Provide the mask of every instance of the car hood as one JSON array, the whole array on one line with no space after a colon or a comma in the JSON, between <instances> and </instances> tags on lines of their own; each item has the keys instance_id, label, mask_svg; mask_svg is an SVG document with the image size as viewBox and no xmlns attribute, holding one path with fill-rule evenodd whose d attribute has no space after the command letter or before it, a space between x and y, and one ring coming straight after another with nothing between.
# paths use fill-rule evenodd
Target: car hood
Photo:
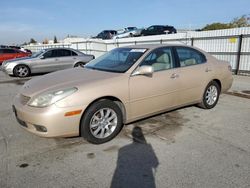
<instances>
[{"instance_id":1,"label":"car hood","mask_svg":"<svg viewBox=\"0 0 250 188\"><path fill-rule=\"evenodd\" d=\"M71 68L73 69L68 69L51 73L46 75L31 79L31 80L25 83L20 92L22 94L31 97L44 92L57 90L64 89L72 87L84 87L84 86L98 82L103 82L104 80L120 76L123 73L114 73L108 72L89 69L77 68Z\"/></svg>"}]
</instances>

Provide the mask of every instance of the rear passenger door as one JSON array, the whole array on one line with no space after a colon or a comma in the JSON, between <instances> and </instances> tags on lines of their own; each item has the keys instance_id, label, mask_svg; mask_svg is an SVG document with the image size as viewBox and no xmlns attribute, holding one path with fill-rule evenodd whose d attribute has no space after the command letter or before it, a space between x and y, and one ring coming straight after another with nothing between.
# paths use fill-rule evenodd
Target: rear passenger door
<instances>
[{"instance_id":1,"label":"rear passenger door","mask_svg":"<svg viewBox=\"0 0 250 188\"><path fill-rule=\"evenodd\" d=\"M60 70L70 68L72 68L74 63L76 60L76 58L77 54L75 52L68 49L61 49L57 50L58 57L56 57L56 70Z\"/></svg>"},{"instance_id":2,"label":"rear passenger door","mask_svg":"<svg viewBox=\"0 0 250 188\"><path fill-rule=\"evenodd\" d=\"M184 104L192 103L201 99L205 88L211 77L211 68L209 64L206 60L206 58L204 54L203 54L199 51L192 48L186 47L175 47L177 59L178 59L179 65L178 71L180 88L183 92L180 92L180 101L183 105Z\"/></svg>"}]
</instances>

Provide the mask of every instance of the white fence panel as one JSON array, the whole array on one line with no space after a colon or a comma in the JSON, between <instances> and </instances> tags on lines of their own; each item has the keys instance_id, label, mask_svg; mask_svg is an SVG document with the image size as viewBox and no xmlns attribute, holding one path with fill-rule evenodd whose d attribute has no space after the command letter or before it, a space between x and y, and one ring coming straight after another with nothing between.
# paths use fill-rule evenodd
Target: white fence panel
<instances>
[{"instance_id":1,"label":"white fence panel","mask_svg":"<svg viewBox=\"0 0 250 188\"><path fill-rule=\"evenodd\" d=\"M131 45L150 44L181 44L192 45L210 53L219 59L229 61L232 66L234 70L238 68L238 58L237 58L239 47L241 35L243 35L241 49L239 65L239 71L248 71L250 74L250 27L246 27L244 28L239 28L220 30L213 31L193 32L180 33L174 34L164 35L148 36L128 38L118 39L105 40L95 39L82 40L79 42L75 42L71 44L54 44L34 45L24 46L34 52L47 48L66 47L70 47L81 51L85 53L94 55L97 57L117 47L122 47Z\"/></svg>"}]
</instances>

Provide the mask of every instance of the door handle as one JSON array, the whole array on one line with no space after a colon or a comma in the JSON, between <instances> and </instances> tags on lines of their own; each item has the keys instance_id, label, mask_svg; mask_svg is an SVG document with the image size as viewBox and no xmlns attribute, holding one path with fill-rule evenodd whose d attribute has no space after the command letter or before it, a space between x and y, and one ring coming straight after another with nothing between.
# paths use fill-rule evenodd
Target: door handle
<instances>
[{"instance_id":1,"label":"door handle","mask_svg":"<svg viewBox=\"0 0 250 188\"><path fill-rule=\"evenodd\" d=\"M175 73L173 73L170 78L174 79L179 77L179 75Z\"/></svg>"},{"instance_id":2,"label":"door handle","mask_svg":"<svg viewBox=\"0 0 250 188\"><path fill-rule=\"evenodd\" d=\"M213 70L210 70L212 69L206 68L205 72L209 72Z\"/></svg>"},{"instance_id":3,"label":"door handle","mask_svg":"<svg viewBox=\"0 0 250 188\"><path fill-rule=\"evenodd\" d=\"M56 61L58 61L57 57L55 60Z\"/></svg>"}]
</instances>

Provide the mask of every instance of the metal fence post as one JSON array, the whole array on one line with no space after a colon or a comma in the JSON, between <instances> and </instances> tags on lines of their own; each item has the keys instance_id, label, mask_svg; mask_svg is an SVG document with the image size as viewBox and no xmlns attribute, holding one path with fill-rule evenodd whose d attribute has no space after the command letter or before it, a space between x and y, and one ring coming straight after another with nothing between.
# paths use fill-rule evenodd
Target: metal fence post
<instances>
[{"instance_id":1,"label":"metal fence post","mask_svg":"<svg viewBox=\"0 0 250 188\"><path fill-rule=\"evenodd\" d=\"M237 54L236 67L235 74L238 75L239 73L240 61L241 55L242 41L243 37L242 33L239 37L238 46Z\"/></svg>"},{"instance_id":2,"label":"metal fence post","mask_svg":"<svg viewBox=\"0 0 250 188\"><path fill-rule=\"evenodd\" d=\"M194 46L194 38L191 38L191 46Z\"/></svg>"}]
</instances>

